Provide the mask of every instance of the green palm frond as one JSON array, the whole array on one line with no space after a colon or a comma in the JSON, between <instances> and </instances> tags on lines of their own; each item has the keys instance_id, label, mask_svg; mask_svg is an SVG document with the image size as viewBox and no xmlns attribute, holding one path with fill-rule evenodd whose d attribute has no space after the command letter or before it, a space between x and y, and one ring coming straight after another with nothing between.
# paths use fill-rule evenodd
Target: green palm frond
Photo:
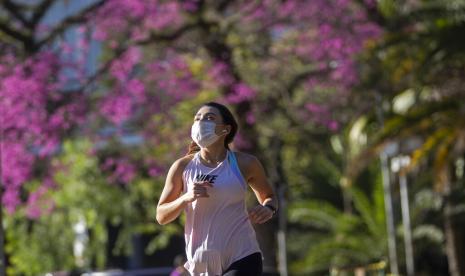
<instances>
[{"instance_id":1,"label":"green palm frond","mask_svg":"<svg viewBox=\"0 0 465 276\"><path fill-rule=\"evenodd\" d=\"M427 130L436 125L438 120L441 120L440 115L447 112L460 110L462 104L454 98L450 98L448 99L444 99L438 102L425 102L415 105L404 114L400 115L394 114L387 114L388 118L385 123L381 131L373 136L371 143L375 145L395 137L399 138L409 136L413 133L416 133ZM447 115L445 120L449 119L451 115Z\"/></svg>"},{"instance_id":2,"label":"green palm frond","mask_svg":"<svg viewBox=\"0 0 465 276\"><path fill-rule=\"evenodd\" d=\"M457 132L453 132L443 140L445 141L439 145L435 155L434 165L435 177L435 190L443 192L447 182L449 182L448 176L449 174L448 170L449 160L451 156L451 150L454 143L457 137Z\"/></svg>"},{"instance_id":3,"label":"green palm frond","mask_svg":"<svg viewBox=\"0 0 465 276\"><path fill-rule=\"evenodd\" d=\"M373 161L390 141L403 139L423 134L426 135L426 141L418 151L412 155L413 162L411 168L418 163L418 161L429 155L431 152L441 141L445 137L449 134L451 128L461 128L460 113L463 104L455 99L444 99L443 101L426 103L414 106L404 114L400 115L396 114L389 114L384 126L380 132L374 134L371 139L370 144L348 163L344 175L348 181L352 182L358 174ZM438 124L445 127L437 129Z\"/></svg>"},{"instance_id":4,"label":"green palm frond","mask_svg":"<svg viewBox=\"0 0 465 276\"><path fill-rule=\"evenodd\" d=\"M337 221L343 216L343 212L338 209L328 202L320 200L314 200L310 201L294 204L289 207L289 222L298 222L309 226L313 226L317 228L327 229L325 230L335 229L337 225Z\"/></svg>"},{"instance_id":5,"label":"green palm frond","mask_svg":"<svg viewBox=\"0 0 465 276\"><path fill-rule=\"evenodd\" d=\"M449 128L440 128L429 136L422 145L411 154L411 161L407 170L410 170L416 167L420 161L427 157L432 151L436 147L441 144L441 142L451 134L451 129Z\"/></svg>"},{"instance_id":6,"label":"green palm frond","mask_svg":"<svg viewBox=\"0 0 465 276\"><path fill-rule=\"evenodd\" d=\"M307 251L303 258L294 262L291 268L294 273L301 274L317 273L323 271L328 272L331 267L342 267L369 263L375 260L382 260L386 255L386 236L384 220L384 205L382 197L382 187L381 182L377 181L372 195L368 196L361 191L354 187L350 189L356 213L352 214L344 212L328 202L316 200L290 205L290 222L317 228L314 239L309 243Z\"/></svg>"},{"instance_id":7,"label":"green palm frond","mask_svg":"<svg viewBox=\"0 0 465 276\"><path fill-rule=\"evenodd\" d=\"M350 189L352 195L352 199L355 205L356 209L360 214L363 221L371 235L376 237L380 236L384 236L386 234L384 224L385 223L376 220L378 211L373 202L371 202L365 194L359 190L354 187ZM381 212L384 212L384 209L381 209Z\"/></svg>"}]
</instances>

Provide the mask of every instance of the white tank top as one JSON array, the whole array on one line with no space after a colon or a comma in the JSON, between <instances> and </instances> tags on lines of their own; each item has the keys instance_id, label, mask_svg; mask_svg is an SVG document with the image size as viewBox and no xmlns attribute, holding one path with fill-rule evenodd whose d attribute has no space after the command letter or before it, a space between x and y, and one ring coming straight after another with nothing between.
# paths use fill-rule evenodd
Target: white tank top
<instances>
[{"instance_id":1,"label":"white tank top","mask_svg":"<svg viewBox=\"0 0 465 276\"><path fill-rule=\"evenodd\" d=\"M234 262L253 253L260 251L254 230L248 217L245 200L247 188L245 181L241 174L234 154L228 150L226 159L214 168L208 167L201 163L199 153L196 154L183 171L184 193L192 189L194 182L210 181L214 188L208 188L209 198L200 198L193 202L188 204L186 208L185 236L187 260L185 267L192 275L213 276L220 275Z\"/></svg>"}]
</instances>

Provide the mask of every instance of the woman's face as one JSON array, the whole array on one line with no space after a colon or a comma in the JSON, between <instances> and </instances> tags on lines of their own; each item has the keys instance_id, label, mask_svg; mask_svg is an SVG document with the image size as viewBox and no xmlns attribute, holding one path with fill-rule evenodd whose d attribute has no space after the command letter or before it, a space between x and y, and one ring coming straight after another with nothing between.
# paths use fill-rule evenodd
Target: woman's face
<instances>
[{"instance_id":1,"label":"woman's face","mask_svg":"<svg viewBox=\"0 0 465 276\"><path fill-rule=\"evenodd\" d=\"M216 127L215 132L219 135L227 133L229 133L231 127L229 125L225 125L223 121L223 119L219 111L215 107L207 106L202 106L198 111L194 117L194 121L207 121L216 123Z\"/></svg>"}]
</instances>

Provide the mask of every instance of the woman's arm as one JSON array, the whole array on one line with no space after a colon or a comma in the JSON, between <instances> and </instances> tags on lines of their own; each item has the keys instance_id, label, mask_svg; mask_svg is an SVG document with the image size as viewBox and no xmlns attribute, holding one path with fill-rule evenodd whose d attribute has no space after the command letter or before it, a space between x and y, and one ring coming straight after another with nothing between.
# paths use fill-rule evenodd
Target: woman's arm
<instances>
[{"instance_id":1,"label":"woman's arm","mask_svg":"<svg viewBox=\"0 0 465 276\"><path fill-rule=\"evenodd\" d=\"M263 223L271 219L273 215L278 208L278 203L272 187L268 181L265 171L259 160L255 156L242 154L238 159L239 161L245 167L244 176L247 182L254 192L260 204L249 211L249 216L252 222L257 223Z\"/></svg>"},{"instance_id":2,"label":"woman's arm","mask_svg":"<svg viewBox=\"0 0 465 276\"><path fill-rule=\"evenodd\" d=\"M191 159L188 157L184 157L173 163L167 175L164 188L161 195L157 206L156 215L156 219L159 224L163 225L171 222L178 217L189 202L194 202L197 198L208 197L207 188L212 185L207 182L205 183L198 183L194 184L194 188L190 191L181 195L183 188L182 174L187 164Z\"/></svg>"},{"instance_id":3,"label":"woman's arm","mask_svg":"<svg viewBox=\"0 0 465 276\"><path fill-rule=\"evenodd\" d=\"M185 166L183 161L180 159L173 163L167 175L164 187L157 206L156 214L156 218L159 224L163 225L168 223L176 219L180 214L184 208L187 202L186 203L180 195L183 189L182 172Z\"/></svg>"}]
</instances>

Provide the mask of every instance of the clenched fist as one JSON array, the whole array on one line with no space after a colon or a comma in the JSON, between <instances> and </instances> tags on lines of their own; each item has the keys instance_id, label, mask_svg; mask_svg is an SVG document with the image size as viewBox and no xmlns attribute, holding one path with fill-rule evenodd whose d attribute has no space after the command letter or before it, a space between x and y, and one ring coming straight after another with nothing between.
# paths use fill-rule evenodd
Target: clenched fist
<instances>
[{"instance_id":1,"label":"clenched fist","mask_svg":"<svg viewBox=\"0 0 465 276\"><path fill-rule=\"evenodd\" d=\"M184 199L184 201L189 203L194 201L199 198L208 198L209 196L207 188L212 188L213 186L212 184L206 181L204 182L194 183L193 189L189 191L185 194L183 195Z\"/></svg>"},{"instance_id":2,"label":"clenched fist","mask_svg":"<svg viewBox=\"0 0 465 276\"><path fill-rule=\"evenodd\" d=\"M249 211L249 219L250 219L252 223L256 223L260 224L264 223L269 220L273 217L273 211L267 207L266 207L262 205L257 205Z\"/></svg>"}]
</instances>

